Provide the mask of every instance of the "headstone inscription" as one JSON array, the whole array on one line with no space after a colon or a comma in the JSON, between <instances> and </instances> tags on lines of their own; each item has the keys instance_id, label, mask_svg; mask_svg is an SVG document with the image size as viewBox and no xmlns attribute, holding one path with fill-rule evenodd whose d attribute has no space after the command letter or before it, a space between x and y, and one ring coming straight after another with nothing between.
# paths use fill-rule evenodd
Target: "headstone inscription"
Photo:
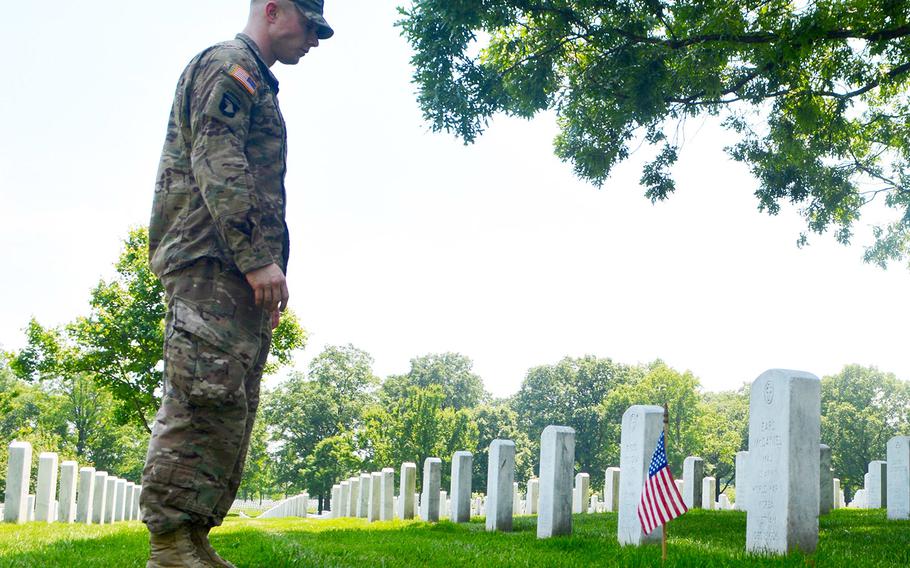
<instances>
[{"instance_id":1,"label":"headstone inscription","mask_svg":"<svg viewBox=\"0 0 910 568\"><path fill-rule=\"evenodd\" d=\"M540 492L538 504L537 537L542 538L572 534L572 509L573 476L575 456L575 431L571 427L550 425L543 430L541 437L540 478L539 484Z\"/></svg>"},{"instance_id":2,"label":"headstone inscription","mask_svg":"<svg viewBox=\"0 0 910 568\"><path fill-rule=\"evenodd\" d=\"M702 481L704 477L704 462L702 458L694 456L685 457L683 464L683 501L687 508L690 509L701 507L702 495Z\"/></svg>"},{"instance_id":3,"label":"headstone inscription","mask_svg":"<svg viewBox=\"0 0 910 568\"><path fill-rule=\"evenodd\" d=\"M798 371L775 369L764 372L752 384L750 398L749 431L750 465L746 548L748 552L782 555L796 549L808 554L814 551L818 543L820 416L820 381L814 374Z\"/></svg>"},{"instance_id":4,"label":"headstone inscription","mask_svg":"<svg viewBox=\"0 0 910 568\"><path fill-rule=\"evenodd\" d=\"M622 419L620 461L621 477L617 532L620 545L628 545L639 546L643 544L661 542L661 530L655 530L648 534L644 534L637 512L644 483L647 478L650 461L662 430L664 409L659 406L635 405L626 410Z\"/></svg>"},{"instance_id":5,"label":"headstone inscription","mask_svg":"<svg viewBox=\"0 0 910 568\"><path fill-rule=\"evenodd\" d=\"M450 491L451 497L449 518L453 523L464 523L470 521L470 508L473 459L471 452L463 451L456 451L452 457Z\"/></svg>"},{"instance_id":6,"label":"headstone inscription","mask_svg":"<svg viewBox=\"0 0 910 568\"><path fill-rule=\"evenodd\" d=\"M514 497L513 499L515 464L515 443L510 440L496 439L491 442L488 455L487 498L486 531L512 531L512 524Z\"/></svg>"},{"instance_id":7,"label":"headstone inscription","mask_svg":"<svg viewBox=\"0 0 910 568\"><path fill-rule=\"evenodd\" d=\"M887 444L887 470L886 474L887 480L887 518L893 520L910 519L910 436L896 436L891 438Z\"/></svg>"}]
</instances>

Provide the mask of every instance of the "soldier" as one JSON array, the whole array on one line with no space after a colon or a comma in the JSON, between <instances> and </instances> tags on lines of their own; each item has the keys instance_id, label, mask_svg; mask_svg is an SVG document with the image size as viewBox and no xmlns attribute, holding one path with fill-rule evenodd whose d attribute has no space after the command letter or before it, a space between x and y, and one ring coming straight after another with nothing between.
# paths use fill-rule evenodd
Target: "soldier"
<instances>
[{"instance_id":1,"label":"soldier","mask_svg":"<svg viewBox=\"0 0 910 568\"><path fill-rule=\"evenodd\" d=\"M261 374L268 355L272 331L289 300L285 276L290 248L285 216L286 130L277 100L278 82L269 69L277 61L292 65L334 32L323 16L323 0L252 0L247 27L235 39L206 49L190 62L178 82L159 168L150 227L150 263L165 287L168 308L165 330L163 400L156 417L143 474L142 513L151 535L149 567L188 567L233 566L214 552L207 538L210 528L221 524L237 493L258 403Z\"/></svg>"}]
</instances>

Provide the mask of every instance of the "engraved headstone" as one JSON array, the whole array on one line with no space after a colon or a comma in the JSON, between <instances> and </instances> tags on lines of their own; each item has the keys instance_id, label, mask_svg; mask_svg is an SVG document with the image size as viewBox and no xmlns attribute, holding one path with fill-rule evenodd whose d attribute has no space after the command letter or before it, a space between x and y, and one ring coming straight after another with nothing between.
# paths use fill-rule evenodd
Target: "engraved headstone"
<instances>
[{"instance_id":1,"label":"engraved headstone","mask_svg":"<svg viewBox=\"0 0 910 568\"><path fill-rule=\"evenodd\" d=\"M339 518L341 515L341 484L334 484L331 491L330 512L330 518Z\"/></svg>"},{"instance_id":2,"label":"engraved headstone","mask_svg":"<svg viewBox=\"0 0 910 568\"><path fill-rule=\"evenodd\" d=\"M785 554L797 549L805 553L814 552L818 543L820 415L820 381L815 375L799 371L775 369L767 371L754 380L751 388L749 418L749 437L750 465L746 548L749 553Z\"/></svg>"},{"instance_id":3,"label":"engraved headstone","mask_svg":"<svg viewBox=\"0 0 910 568\"><path fill-rule=\"evenodd\" d=\"M399 505L402 509L398 516L402 519L413 519L415 514L416 468L416 464L411 462L406 462L401 465L400 474Z\"/></svg>"},{"instance_id":4,"label":"engraved headstone","mask_svg":"<svg viewBox=\"0 0 910 568\"><path fill-rule=\"evenodd\" d=\"M568 535L572 533L572 510L573 476L575 456L575 431L571 427L550 425L544 429L541 438L540 477L540 495L538 505L537 538L549 538L553 536Z\"/></svg>"},{"instance_id":5,"label":"engraved headstone","mask_svg":"<svg viewBox=\"0 0 910 568\"><path fill-rule=\"evenodd\" d=\"M471 452L463 451L458 451L453 454L451 469L451 480L450 485L451 495L450 512L449 516L452 522L463 523L470 521L470 508L473 459Z\"/></svg>"},{"instance_id":6,"label":"engraved headstone","mask_svg":"<svg viewBox=\"0 0 910 568\"><path fill-rule=\"evenodd\" d=\"M340 505L337 517L346 517L350 516L351 500L351 480L350 479L343 481L340 485Z\"/></svg>"},{"instance_id":7,"label":"engraved headstone","mask_svg":"<svg viewBox=\"0 0 910 568\"><path fill-rule=\"evenodd\" d=\"M897 436L891 438L887 445L887 518L892 520L905 519L910 519L910 436Z\"/></svg>"},{"instance_id":8,"label":"engraved headstone","mask_svg":"<svg viewBox=\"0 0 910 568\"><path fill-rule=\"evenodd\" d=\"M359 494L357 506L356 515L359 518L367 518L370 502L371 480L371 474L367 473L361 473L359 480Z\"/></svg>"},{"instance_id":9,"label":"engraved headstone","mask_svg":"<svg viewBox=\"0 0 910 568\"><path fill-rule=\"evenodd\" d=\"M367 512L367 518L369 522L374 522L380 520L381 497L382 483L382 472L372 472L370 475L370 487Z\"/></svg>"},{"instance_id":10,"label":"engraved headstone","mask_svg":"<svg viewBox=\"0 0 910 568\"><path fill-rule=\"evenodd\" d=\"M835 509L842 508L843 506L840 499L841 487L841 483L839 478L833 478L832 481L833 489L832 494L833 492L834 505L833 505Z\"/></svg>"},{"instance_id":11,"label":"engraved headstone","mask_svg":"<svg viewBox=\"0 0 910 568\"><path fill-rule=\"evenodd\" d=\"M515 462L515 445L513 441L509 440L496 439L491 442L488 455L487 498L486 531L512 531L513 501Z\"/></svg>"},{"instance_id":12,"label":"engraved headstone","mask_svg":"<svg viewBox=\"0 0 910 568\"><path fill-rule=\"evenodd\" d=\"M360 503L361 488L361 480L359 475L354 477L350 478L350 500L348 514L349 517L354 518L358 517L358 511Z\"/></svg>"},{"instance_id":13,"label":"engraved headstone","mask_svg":"<svg viewBox=\"0 0 910 568\"><path fill-rule=\"evenodd\" d=\"M617 530L619 544L637 546L661 541L661 531L656 529L648 534L644 533L638 515L638 507L652 456L663 428L663 408L658 406L635 405L626 410L622 418L620 468L622 472L621 480Z\"/></svg>"},{"instance_id":14,"label":"engraved headstone","mask_svg":"<svg viewBox=\"0 0 910 568\"><path fill-rule=\"evenodd\" d=\"M28 501L31 465L32 459L32 446L27 442L13 442L9 445L8 456L8 465L6 477L6 487L3 514L3 522L20 523L28 522Z\"/></svg>"},{"instance_id":15,"label":"engraved headstone","mask_svg":"<svg viewBox=\"0 0 910 568\"><path fill-rule=\"evenodd\" d=\"M104 513L105 515L104 519L106 524L113 523L115 517L116 495L116 487L119 480L117 477L109 476L108 475L106 483L106 489Z\"/></svg>"},{"instance_id":16,"label":"engraved headstone","mask_svg":"<svg viewBox=\"0 0 910 568\"><path fill-rule=\"evenodd\" d=\"M683 463L683 501L687 508L690 509L701 507L702 495L702 481L704 478L704 462L702 458L693 456L688 456Z\"/></svg>"},{"instance_id":17,"label":"engraved headstone","mask_svg":"<svg viewBox=\"0 0 910 568\"><path fill-rule=\"evenodd\" d=\"M115 488L114 522L119 522L124 520L126 488L127 482L125 479L118 479Z\"/></svg>"}]
</instances>

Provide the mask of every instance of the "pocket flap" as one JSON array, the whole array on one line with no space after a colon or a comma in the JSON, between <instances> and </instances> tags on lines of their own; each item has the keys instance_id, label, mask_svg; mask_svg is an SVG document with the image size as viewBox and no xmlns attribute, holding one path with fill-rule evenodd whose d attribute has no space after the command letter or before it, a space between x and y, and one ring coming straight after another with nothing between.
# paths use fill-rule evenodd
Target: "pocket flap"
<instances>
[{"instance_id":1,"label":"pocket flap","mask_svg":"<svg viewBox=\"0 0 910 568\"><path fill-rule=\"evenodd\" d=\"M247 365L252 365L258 357L260 345L258 340L231 319L208 312L203 307L182 298L175 296L172 301L173 324L174 328L186 331Z\"/></svg>"}]
</instances>

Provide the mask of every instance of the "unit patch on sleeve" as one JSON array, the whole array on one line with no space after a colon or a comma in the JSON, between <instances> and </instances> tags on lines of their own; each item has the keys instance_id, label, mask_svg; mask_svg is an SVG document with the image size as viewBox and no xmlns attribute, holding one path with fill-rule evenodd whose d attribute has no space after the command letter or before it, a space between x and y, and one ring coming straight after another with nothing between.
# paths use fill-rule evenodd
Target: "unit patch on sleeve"
<instances>
[{"instance_id":1,"label":"unit patch on sleeve","mask_svg":"<svg viewBox=\"0 0 910 568\"><path fill-rule=\"evenodd\" d=\"M225 91L220 102L219 109L223 115L229 118L233 118L241 107L240 101L231 93L229 91Z\"/></svg>"},{"instance_id":2,"label":"unit patch on sleeve","mask_svg":"<svg viewBox=\"0 0 910 568\"><path fill-rule=\"evenodd\" d=\"M241 66L234 64L228 69L228 74L240 83L251 95L255 95L258 86L256 82L248 72Z\"/></svg>"}]
</instances>

